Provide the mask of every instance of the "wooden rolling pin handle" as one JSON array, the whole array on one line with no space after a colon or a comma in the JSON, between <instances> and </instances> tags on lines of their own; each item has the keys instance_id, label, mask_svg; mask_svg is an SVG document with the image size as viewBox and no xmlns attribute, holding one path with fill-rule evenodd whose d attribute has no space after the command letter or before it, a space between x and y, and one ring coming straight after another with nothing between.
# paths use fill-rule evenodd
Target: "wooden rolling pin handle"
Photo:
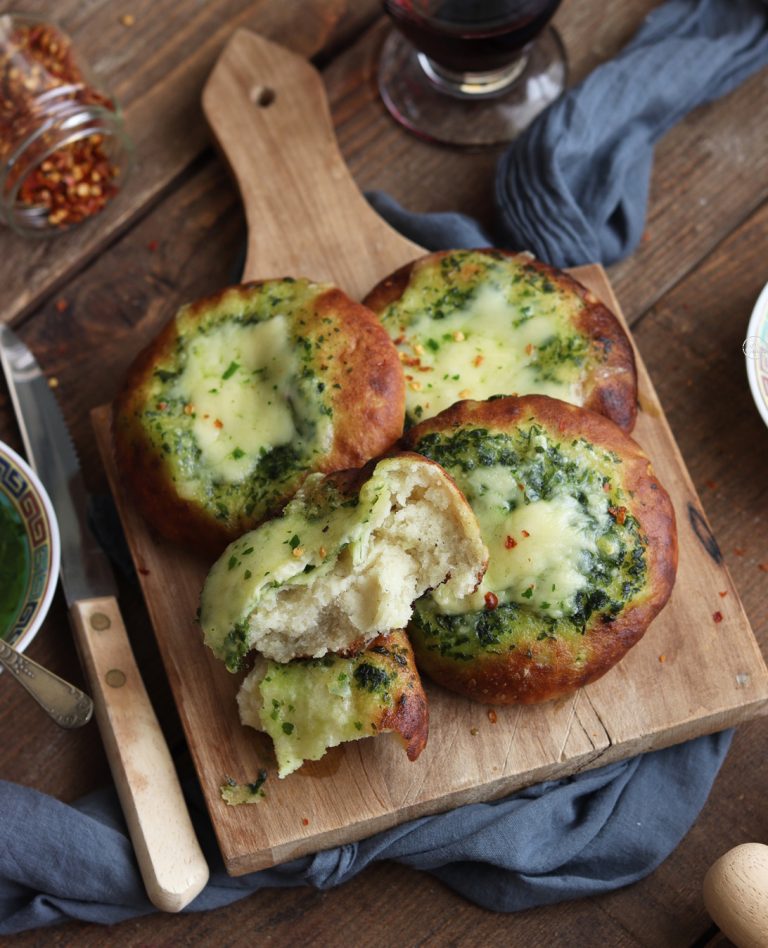
<instances>
[{"instance_id":1,"label":"wooden rolling pin handle","mask_svg":"<svg viewBox=\"0 0 768 948\"><path fill-rule=\"evenodd\" d=\"M70 614L80 655L91 685L96 717L148 897L157 908L167 912L178 912L200 892L208 880L209 870L196 837L168 747L138 670L117 603L113 596L77 602L71 607Z\"/></svg>"},{"instance_id":2,"label":"wooden rolling pin handle","mask_svg":"<svg viewBox=\"0 0 768 948\"><path fill-rule=\"evenodd\" d=\"M768 846L757 843L746 843L729 850L711 866L704 879L703 888L704 903L711 917L725 935L739 948L766 948L768 944Z\"/></svg>"}]
</instances>

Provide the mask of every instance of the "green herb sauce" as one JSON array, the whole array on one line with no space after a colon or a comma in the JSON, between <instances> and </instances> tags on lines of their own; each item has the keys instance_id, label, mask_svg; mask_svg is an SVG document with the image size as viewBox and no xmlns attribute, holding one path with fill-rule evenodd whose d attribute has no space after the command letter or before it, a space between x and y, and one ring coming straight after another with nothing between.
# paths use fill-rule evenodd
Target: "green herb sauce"
<instances>
[{"instance_id":1,"label":"green herb sauce","mask_svg":"<svg viewBox=\"0 0 768 948\"><path fill-rule=\"evenodd\" d=\"M10 500L5 494L0 493L0 637L5 637L15 622L23 602L28 581L30 565L30 552L23 521Z\"/></svg>"}]
</instances>

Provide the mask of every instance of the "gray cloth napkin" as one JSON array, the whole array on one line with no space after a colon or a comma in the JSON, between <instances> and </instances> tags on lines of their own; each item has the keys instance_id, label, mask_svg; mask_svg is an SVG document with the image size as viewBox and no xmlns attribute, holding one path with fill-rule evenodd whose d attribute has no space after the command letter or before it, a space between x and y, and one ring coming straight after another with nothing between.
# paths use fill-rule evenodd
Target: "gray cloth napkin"
<instances>
[{"instance_id":1,"label":"gray cloth napkin","mask_svg":"<svg viewBox=\"0 0 768 948\"><path fill-rule=\"evenodd\" d=\"M196 783L187 783L188 799L198 834L212 870L209 884L185 911L200 911L225 906L263 888L312 885L323 890L348 881L373 861L387 859L430 872L460 894L488 909L508 912L607 891L632 883L652 871L681 840L702 807L730 742L730 731L563 779L541 784L500 801L462 807L445 814L419 819L364 840L234 879L226 875ZM70 919L111 924L156 911L146 898L114 790L104 790L70 806L27 788L0 780L0 839L0 936Z\"/></svg>"},{"instance_id":2,"label":"gray cloth napkin","mask_svg":"<svg viewBox=\"0 0 768 948\"><path fill-rule=\"evenodd\" d=\"M631 249L642 230L652 143L690 108L728 90L768 57L764 7L748 0L672 0L655 12L626 51L553 106L509 152L500 165L498 197L505 239L495 240L462 215L411 215L382 194L370 197L375 207L406 235L430 248L502 244L534 250L542 259L562 265L612 260ZM463 807L445 814L417 820L367 839L239 878L226 876L196 782L188 780L187 789L195 824L213 871L209 885L186 910L197 911L226 905L260 889L310 884L324 889L345 882L374 860L389 859L429 872L475 903L496 911L512 911L612 890L646 876L675 848L699 814L730 744L729 731L557 781L538 785L500 801ZM0 780L0 936L72 918L109 924L154 911L146 898L114 792L109 789L70 806L28 788ZM593 108L600 117L600 124L581 121Z\"/></svg>"},{"instance_id":3,"label":"gray cloth napkin","mask_svg":"<svg viewBox=\"0 0 768 948\"><path fill-rule=\"evenodd\" d=\"M629 44L613 60L601 65L536 119L532 126L504 154L496 181L501 245L530 250L538 257L559 267L599 262L612 265L635 249L643 233L654 145L664 133L694 108L724 95L768 62L768 10L764 0L670 0L654 10Z\"/></svg>"}]
</instances>

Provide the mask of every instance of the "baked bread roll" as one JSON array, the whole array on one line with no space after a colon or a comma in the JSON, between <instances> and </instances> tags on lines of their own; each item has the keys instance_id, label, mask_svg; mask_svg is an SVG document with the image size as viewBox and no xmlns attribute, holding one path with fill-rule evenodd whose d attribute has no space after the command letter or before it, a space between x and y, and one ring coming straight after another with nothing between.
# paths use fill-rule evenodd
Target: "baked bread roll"
<instances>
[{"instance_id":1,"label":"baked bread roll","mask_svg":"<svg viewBox=\"0 0 768 948\"><path fill-rule=\"evenodd\" d=\"M333 286L288 278L244 284L182 307L155 340L137 358L116 401L113 426L117 462L145 517L163 536L217 552L229 542L280 509L308 474L358 466L387 449L403 430L404 383L395 348L372 313Z\"/></svg>"},{"instance_id":2,"label":"baked bread roll","mask_svg":"<svg viewBox=\"0 0 768 948\"><path fill-rule=\"evenodd\" d=\"M201 594L200 619L206 643L231 671L237 670L248 651L255 650L273 661L284 663L298 657L321 657L328 652L358 651L380 634L406 626L415 599L446 580L457 599L476 589L488 559L476 519L457 486L439 466L416 454L400 454L366 465L363 469L309 476L282 515L249 532L228 547L210 571Z\"/></svg>"},{"instance_id":3,"label":"baked bread roll","mask_svg":"<svg viewBox=\"0 0 768 948\"><path fill-rule=\"evenodd\" d=\"M306 760L319 760L331 746L389 732L397 736L405 748L409 759L416 760L426 744L428 733L428 707L409 643L403 631L395 631L388 635L378 637L364 650L351 658L328 654L319 659L297 660L281 664L260 659L241 685L237 698L242 723L266 732L273 740L281 779L295 770Z\"/></svg>"},{"instance_id":4,"label":"baked bread roll","mask_svg":"<svg viewBox=\"0 0 768 948\"><path fill-rule=\"evenodd\" d=\"M600 677L634 645L666 602L674 584L677 560L677 541L673 506L639 446L612 422L592 412L543 396L461 402L410 430L405 439L408 446L444 466L462 489L476 514L489 552L489 566L478 591L462 600L439 588L416 603L409 631L419 667L441 685L481 702L500 704L538 702L562 696Z\"/></svg>"},{"instance_id":5,"label":"baked bread roll","mask_svg":"<svg viewBox=\"0 0 768 948\"><path fill-rule=\"evenodd\" d=\"M436 252L417 259L378 284L363 301L378 315L398 347L405 373L407 424L434 416L457 401L469 398L479 400L498 395L544 394L587 407L608 417L630 432L636 419L637 385L632 346L616 318L589 290L565 273L523 254L490 249Z\"/></svg>"}]
</instances>

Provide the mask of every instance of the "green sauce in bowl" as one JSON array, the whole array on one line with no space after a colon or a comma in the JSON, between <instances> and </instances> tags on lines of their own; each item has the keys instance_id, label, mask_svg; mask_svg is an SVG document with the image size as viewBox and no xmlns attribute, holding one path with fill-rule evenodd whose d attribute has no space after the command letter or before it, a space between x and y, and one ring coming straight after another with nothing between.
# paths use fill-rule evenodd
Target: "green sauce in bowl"
<instances>
[{"instance_id":1,"label":"green sauce in bowl","mask_svg":"<svg viewBox=\"0 0 768 948\"><path fill-rule=\"evenodd\" d=\"M25 527L19 512L8 497L0 491L0 638L5 638L12 627L25 600L30 574L30 551Z\"/></svg>"}]
</instances>

